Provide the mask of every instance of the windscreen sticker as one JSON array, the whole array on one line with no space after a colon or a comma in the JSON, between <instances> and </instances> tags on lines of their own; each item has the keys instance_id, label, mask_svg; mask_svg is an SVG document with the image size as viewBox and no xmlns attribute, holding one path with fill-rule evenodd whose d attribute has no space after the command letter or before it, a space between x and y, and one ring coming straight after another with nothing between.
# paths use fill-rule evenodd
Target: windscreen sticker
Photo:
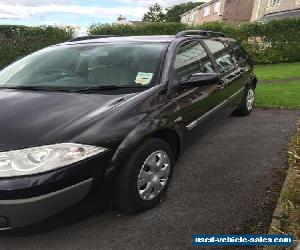
<instances>
[{"instance_id":1,"label":"windscreen sticker","mask_svg":"<svg viewBox=\"0 0 300 250\"><path fill-rule=\"evenodd\" d=\"M135 79L136 84L144 85L148 85L151 81L153 77L153 73L149 73L139 72L138 73L136 77L136 81Z\"/></svg>"}]
</instances>

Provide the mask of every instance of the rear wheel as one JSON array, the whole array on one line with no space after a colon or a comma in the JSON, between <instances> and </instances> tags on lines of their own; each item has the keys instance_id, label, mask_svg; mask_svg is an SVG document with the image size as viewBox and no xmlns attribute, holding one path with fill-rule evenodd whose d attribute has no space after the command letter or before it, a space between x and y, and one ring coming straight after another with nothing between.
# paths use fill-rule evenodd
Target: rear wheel
<instances>
[{"instance_id":1,"label":"rear wheel","mask_svg":"<svg viewBox=\"0 0 300 250\"><path fill-rule=\"evenodd\" d=\"M117 179L115 194L115 201L117 208L125 212L132 213L138 213L150 209L158 204L162 199L166 192L171 179L174 163L174 154L170 146L163 140L155 138L149 138L143 143L133 152L121 171Z\"/></svg>"},{"instance_id":2,"label":"rear wheel","mask_svg":"<svg viewBox=\"0 0 300 250\"><path fill-rule=\"evenodd\" d=\"M253 109L255 101L255 91L253 87L251 85L249 88L248 86L245 92L244 96L238 108L235 110L234 115L241 116L245 116L250 115Z\"/></svg>"}]
</instances>

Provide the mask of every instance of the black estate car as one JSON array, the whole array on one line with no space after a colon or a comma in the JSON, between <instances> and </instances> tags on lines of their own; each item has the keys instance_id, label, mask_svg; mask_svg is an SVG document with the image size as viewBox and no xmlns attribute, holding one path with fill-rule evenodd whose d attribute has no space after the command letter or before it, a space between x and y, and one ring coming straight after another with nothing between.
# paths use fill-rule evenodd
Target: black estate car
<instances>
[{"instance_id":1,"label":"black estate car","mask_svg":"<svg viewBox=\"0 0 300 250\"><path fill-rule=\"evenodd\" d=\"M0 71L0 229L6 229L28 225L55 214L73 205L97 189L111 194L114 204L119 210L130 213L137 213L152 208L160 202L165 194L171 179L175 161L184 149L217 119L231 114L242 115L249 115L253 108L255 91L257 80L253 73L253 66L249 57L237 42L221 33L194 30L181 32L174 36L152 36L120 37L98 36L77 38L71 41L46 48L24 58Z\"/></svg>"}]
</instances>

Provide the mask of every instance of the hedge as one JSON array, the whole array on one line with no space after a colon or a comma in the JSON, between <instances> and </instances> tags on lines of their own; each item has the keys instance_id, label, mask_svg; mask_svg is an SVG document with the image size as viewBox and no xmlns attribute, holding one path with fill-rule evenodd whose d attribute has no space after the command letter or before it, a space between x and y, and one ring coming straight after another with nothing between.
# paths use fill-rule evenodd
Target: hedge
<instances>
[{"instance_id":1,"label":"hedge","mask_svg":"<svg viewBox=\"0 0 300 250\"><path fill-rule=\"evenodd\" d=\"M172 35L187 28L187 25L180 23L164 23L166 22L160 23L157 22L153 23L147 23L135 25L112 24L92 25L89 30L89 34L92 35L115 35L132 36L137 35L135 36L142 35Z\"/></svg>"},{"instance_id":2,"label":"hedge","mask_svg":"<svg viewBox=\"0 0 300 250\"><path fill-rule=\"evenodd\" d=\"M252 57L256 63L272 63L294 61L300 61L300 19L285 19L281 20L275 20L263 23L257 22L248 23L238 26L234 26L224 22L213 22L202 24L204 25L190 26L179 23L148 23L136 25L107 25L92 25L89 31L91 35L158 35L167 34L165 35L175 34L180 31L186 29L196 29L209 30L223 32L229 36L239 41Z\"/></svg>"},{"instance_id":3,"label":"hedge","mask_svg":"<svg viewBox=\"0 0 300 250\"><path fill-rule=\"evenodd\" d=\"M70 27L56 27L52 26L30 27L23 26L5 25L0 25L0 68L1 68L18 59L24 56L42 48L55 44L66 41L73 37L74 29Z\"/></svg>"},{"instance_id":4,"label":"hedge","mask_svg":"<svg viewBox=\"0 0 300 250\"><path fill-rule=\"evenodd\" d=\"M275 20L264 23L254 22L244 24L240 26L235 26L222 22L212 22L192 27L181 23L147 23L135 25L96 24L91 26L89 30L90 35L173 35L180 31L187 29L199 29L217 31L223 32L229 36L239 41L252 57L256 63L272 63L283 62L300 61L300 19L286 19L284 20ZM39 49L55 44L69 40L74 34L74 29L70 27L56 27L50 26L32 27L20 26L0 25L0 68L18 59Z\"/></svg>"}]
</instances>

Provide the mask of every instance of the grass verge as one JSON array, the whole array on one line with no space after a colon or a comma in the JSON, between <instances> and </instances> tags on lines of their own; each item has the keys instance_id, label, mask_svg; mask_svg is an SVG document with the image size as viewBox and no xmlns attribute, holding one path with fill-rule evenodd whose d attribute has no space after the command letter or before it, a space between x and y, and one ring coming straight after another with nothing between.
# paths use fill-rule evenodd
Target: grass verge
<instances>
[{"instance_id":1,"label":"grass verge","mask_svg":"<svg viewBox=\"0 0 300 250\"><path fill-rule=\"evenodd\" d=\"M285 79L290 78L300 77L300 62L296 62L292 63L281 63L275 64L259 65L255 65L254 71L256 75L259 80Z\"/></svg>"},{"instance_id":2,"label":"grass verge","mask_svg":"<svg viewBox=\"0 0 300 250\"><path fill-rule=\"evenodd\" d=\"M289 108L293 109L296 108L300 108L300 81L298 82L286 83L264 84L258 84L256 92L256 106L260 107L283 108Z\"/></svg>"},{"instance_id":3,"label":"grass verge","mask_svg":"<svg viewBox=\"0 0 300 250\"><path fill-rule=\"evenodd\" d=\"M270 230L270 234L289 234L294 235L295 243L300 245L300 119L297 125L297 132L296 136L292 140L289 149L289 169L287 177L276 209L274 215ZM272 249L271 247L266 249Z\"/></svg>"}]
</instances>

